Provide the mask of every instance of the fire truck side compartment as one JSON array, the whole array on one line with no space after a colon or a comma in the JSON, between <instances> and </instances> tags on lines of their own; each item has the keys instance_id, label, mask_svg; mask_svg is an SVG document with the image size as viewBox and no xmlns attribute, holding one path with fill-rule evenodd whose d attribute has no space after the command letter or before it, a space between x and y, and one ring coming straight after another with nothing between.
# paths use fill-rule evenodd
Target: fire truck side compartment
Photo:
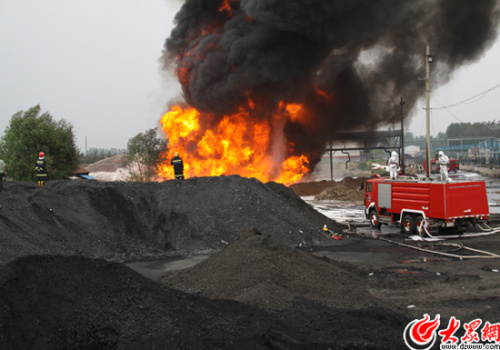
<instances>
[{"instance_id":1,"label":"fire truck side compartment","mask_svg":"<svg viewBox=\"0 0 500 350\"><path fill-rule=\"evenodd\" d=\"M407 182L405 183L393 183L393 203L394 211L400 213L403 209L407 209L419 211L423 211L428 214L430 200L429 187L428 183Z\"/></svg>"},{"instance_id":2,"label":"fire truck side compartment","mask_svg":"<svg viewBox=\"0 0 500 350\"><path fill-rule=\"evenodd\" d=\"M387 183L379 183L378 186L378 205L380 208L384 208L391 209L391 185L393 184Z\"/></svg>"},{"instance_id":3,"label":"fire truck side compartment","mask_svg":"<svg viewBox=\"0 0 500 350\"><path fill-rule=\"evenodd\" d=\"M430 194L433 199L431 202L430 216L440 218L447 219L460 218L474 216L489 216L489 207L487 198L487 194L484 182L469 182L467 183L455 183L431 184L430 189Z\"/></svg>"}]
</instances>

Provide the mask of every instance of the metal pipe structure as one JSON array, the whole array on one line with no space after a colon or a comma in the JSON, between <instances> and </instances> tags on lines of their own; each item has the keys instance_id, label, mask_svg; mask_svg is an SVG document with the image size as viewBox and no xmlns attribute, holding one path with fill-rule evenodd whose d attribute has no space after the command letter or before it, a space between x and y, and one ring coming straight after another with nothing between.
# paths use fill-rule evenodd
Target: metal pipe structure
<instances>
[{"instance_id":1,"label":"metal pipe structure","mask_svg":"<svg viewBox=\"0 0 500 350\"><path fill-rule=\"evenodd\" d=\"M404 128L403 121L404 117L403 110L403 106L405 103L403 100L402 96L401 98L400 104L401 108L401 166L402 174L405 175L405 168L404 149Z\"/></svg>"}]
</instances>

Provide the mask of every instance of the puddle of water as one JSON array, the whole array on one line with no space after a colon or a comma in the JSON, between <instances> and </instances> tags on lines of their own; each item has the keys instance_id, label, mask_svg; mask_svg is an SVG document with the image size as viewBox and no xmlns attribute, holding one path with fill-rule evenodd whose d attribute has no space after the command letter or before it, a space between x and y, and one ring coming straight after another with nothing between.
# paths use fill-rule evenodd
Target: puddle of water
<instances>
[{"instance_id":1,"label":"puddle of water","mask_svg":"<svg viewBox=\"0 0 500 350\"><path fill-rule=\"evenodd\" d=\"M363 203L358 205L342 201L328 200L316 201L313 196L303 196L302 199L322 214L340 223L356 225L356 233L375 238L385 236L392 236L401 234L399 225L383 225L382 230L376 230L372 228L365 216ZM156 281L167 271L177 270L191 267L208 258L210 255L201 255L192 257L178 257L165 260L150 262L139 262L126 264L130 267L141 274ZM486 181L488 201L490 204L490 213L500 213L500 182L492 181L478 174L460 171L456 174L450 174L454 180ZM342 258L349 262L358 258L347 255Z\"/></svg>"},{"instance_id":2,"label":"puddle of water","mask_svg":"<svg viewBox=\"0 0 500 350\"><path fill-rule=\"evenodd\" d=\"M131 268L137 272L155 281L159 280L164 273L170 271L183 269L191 267L208 258L210 255L199 255L192 257L180 257L157 261L143 262L136 262L127 264L127 266Z\"/></svg>"}]
</instances>

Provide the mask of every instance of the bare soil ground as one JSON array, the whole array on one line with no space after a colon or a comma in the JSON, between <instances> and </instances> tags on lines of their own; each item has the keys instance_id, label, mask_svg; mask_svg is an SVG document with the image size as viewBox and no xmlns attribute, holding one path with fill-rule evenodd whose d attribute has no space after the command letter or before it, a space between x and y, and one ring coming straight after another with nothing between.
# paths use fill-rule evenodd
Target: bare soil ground
<instances>
[{"instance_id":1,"label":"bare soil ground","mask_svg":"<svg viewBox=\"0 0 500 350\"><path fill-rule=\"evenodd\" d=\"M359 177L355 178L351 177L346 177L339 181L326 181L326 180L315 182L308 182L293 184L290 187L297 196L313 196L318 200L337 200L355 202L362 202L364 196L362 191L361 184L367 180L367 177Z\"/></svg>"},{"instance_id":2,"label":"bare soil ground","mask_svg":"<svg viewBox=\"0 0 500 350\"><path fill-rule=\"evenodd\" d=\"M491 258L479 259L447 257L399 245L409 243L402 237L387 237L391 242L358 234L316 212L295 193L317 195L331 187L311 183L287 187L274 183L264 184L254 179L230 176L146 184L69 181L54 181L41 188L29 183L7 182L0 196L0 311L0 349L7 349L138 349L404 349L403 330L410 320L440 313L443 319L453 315L466 323L478 317L493 323L499 321L500 260ZM206 254L210 257L192 268L168 272L158 281L152 281L129 268L123 263ZM500 254L500 236L495 235L455 241L468 246ZM343 241L334 241L321 230L324 225L344 233ZM352 178L340 185L354 192L359 192L359 182ZM422 245L418 248L449 251L449 247ZM460 250L452 253L463 255L476 253Z\"/></svg>"}]
</instances>

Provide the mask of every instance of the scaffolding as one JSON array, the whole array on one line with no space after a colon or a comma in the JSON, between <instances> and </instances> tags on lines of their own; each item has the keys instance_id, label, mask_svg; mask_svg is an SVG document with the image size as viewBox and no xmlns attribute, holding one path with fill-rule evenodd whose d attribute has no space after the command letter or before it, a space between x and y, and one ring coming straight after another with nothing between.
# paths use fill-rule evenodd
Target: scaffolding
<instances>
[{"instance_id":1,"label":"scaffolding","mask_svg":"<svg viewBox=\"0 0 500 350\"><path fill-rule=\"evenodd\" d=\"M404 174L404 157L402 147L402 135L401 130L383 130L381 131L359 131L351 132L335 133L329 143L329 147L325 151L329 153L330 163L330 177L333 182L333 156L337 151L347 156L347 161L345 162L346 170L351 159L350 151L360 151L360 161L370 160L367 158L372 150L382 150L390 155L391 151L397 151L402 161L401 169Z\"/></svg>"}]
</instances>

